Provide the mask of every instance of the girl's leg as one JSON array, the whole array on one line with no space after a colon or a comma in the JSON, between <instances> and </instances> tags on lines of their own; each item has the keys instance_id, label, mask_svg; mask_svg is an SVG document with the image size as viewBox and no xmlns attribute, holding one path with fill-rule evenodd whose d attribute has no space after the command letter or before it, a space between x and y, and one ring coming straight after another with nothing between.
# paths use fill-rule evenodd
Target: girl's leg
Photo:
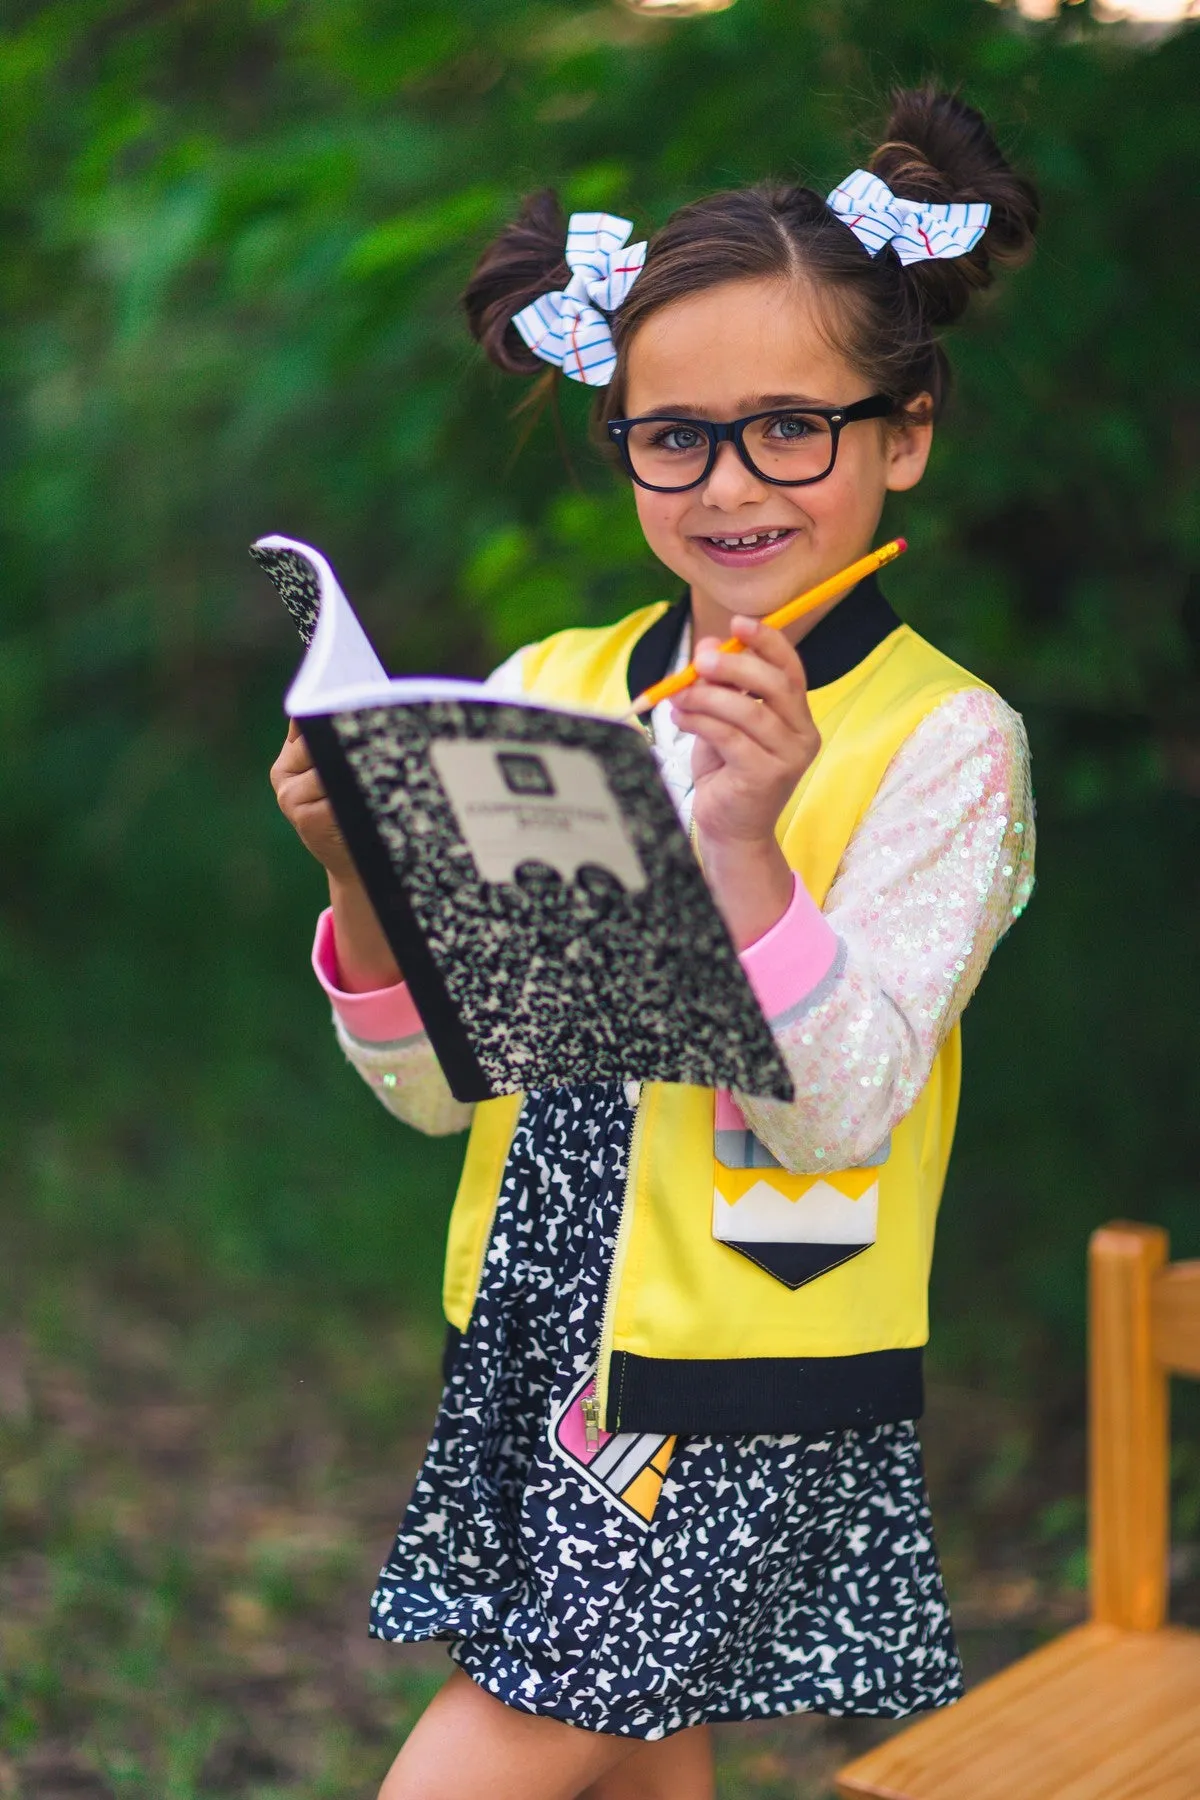
<instances>
[{"instance_id":1,"label":"girl's leg","mask_svg":"<svg viewBox=\"0 0 1200 1800\"><path fill-rule=\"evenodd\" d=\"M715 1800L715 1779L710 1730L704 1725L683 1730L665 1739L641 1744L616 1768L596 1781L579 1796L579 1800Z\"/></svg>"},{"instance_id":2,"label":"girl's leg","mask_svg":"<svg viewBox=\"0 0 1200 1800\"><path fill-rule=\"evenodd\" d=\"M378 1800L523 1800L576 1800L584 1791L608 1797L608 1790L594 1784L637 1751L661 1746L643 1746L612 1736L588 1732L553 1719L526 1714L508 1707L477 1686L464 1672L456 1668L414 1727L384 1781ZM693 1800L690 1790L671 1790L671 1800ZM697 1800L707 1800L707 1790L697 1789ZM648 1788L648 1798L668 1790Z\"/></svg>"}]
</instances>

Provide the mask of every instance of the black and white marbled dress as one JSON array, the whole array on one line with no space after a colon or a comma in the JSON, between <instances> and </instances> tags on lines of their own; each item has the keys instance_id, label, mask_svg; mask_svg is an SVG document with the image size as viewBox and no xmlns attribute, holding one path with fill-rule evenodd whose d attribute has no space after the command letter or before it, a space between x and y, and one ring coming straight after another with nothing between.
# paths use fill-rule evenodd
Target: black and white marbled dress
<instances>
[{"instance_id":1,"label":"black and white marbled dress","mask_svg":"<svg viewBox=\"0 0 1200 1800\"><path fill-rule=\"evenodd\" d=\"M593 1730L652 1740L698 1722L757 1718L800 1711L895 1716L948 1703L962 1692L962 1677L934 1546L916 1428L910 1422L813 1438L768 1435L679 1440L650 1523L643 1523L553 1452L552 1431L581 1378L594 1367L634 1115L622 1087L592 1084L528 1095L508 1162L474 1313L457 1354L414 1493L371 1604L371 1634L390 1640L448 1639L452 1658L484 1688L514 1707Z\"/></svg>"}]
</instances>

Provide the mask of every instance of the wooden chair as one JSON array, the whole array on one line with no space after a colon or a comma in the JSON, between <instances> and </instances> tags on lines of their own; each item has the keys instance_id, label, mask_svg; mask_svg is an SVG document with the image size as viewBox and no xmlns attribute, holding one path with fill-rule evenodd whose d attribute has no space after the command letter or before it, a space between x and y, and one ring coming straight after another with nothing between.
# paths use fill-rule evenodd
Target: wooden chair
<instances>
[{"instance_id":1,"label":"wooden chair","mask_svg":"<svg viewBox=\"0 0 1200 1800\"><path fill-rule=\"evenodd\" d=\"M839 1771L836 1788L844 1800L1200 1800L1200 1634L1166 1624L1168 1545L1168 1378L1171 1373L1200 1377L1200 1261L1167 1265L1168 1234L1155 1227L1117 1222L1094 1233L1089 1253L1089 1476L1090 1620L973 1689L963 1701L924 1719Z\"/></svg>"}]
</instances>

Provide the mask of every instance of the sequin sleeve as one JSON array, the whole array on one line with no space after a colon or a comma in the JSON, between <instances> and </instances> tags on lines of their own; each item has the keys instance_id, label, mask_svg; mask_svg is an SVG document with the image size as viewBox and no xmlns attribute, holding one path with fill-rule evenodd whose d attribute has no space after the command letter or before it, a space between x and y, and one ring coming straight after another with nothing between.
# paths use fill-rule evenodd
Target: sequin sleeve
<instances>
[{"instance_id":1,"label":"sequin sleeve","mask_svg":"<svg viewBox=\"0 0 1200 1800\"><path fill-rule=\"evenodd\" d=\"M447 1135L468 1129L474 1107L455 1100L403 982L378 993L351 995L339 991L331 913L325 912L319 921L313 952L313 969L331 1002L337 1040L348 1061L393 1115L427 1135ZM518 651L491 673L484 685L501 695L518 697L523 691L522 650Z\"/></svg>"},{"instance_id":2,"label":"sequin sleeve","mask_svg":"<svg viewBox=\"0 0 1200 1800\"><path fill-rule=\"evenodd\" d=\"M381 1043L357 1038L335 1014L335 1030L340 1047L353 1067L392 1115L427 1135L448 1135L466 1130L472 1121L473 1107L455 1100L427 1037L423 1030L409 1037Z\"/></svg>"},{"instance_id":3,"label":"sequin sleeve","mask_svg":"<svg viewBox=\"0 0 1200 1800\"><path fill-rule=\"evenodd\" d=\"M935 1056L975 990L995 945L1028 901L1033 886L1034 824L1027 741L1020 717L993 693L975 689L951 697L926 718L898 751L837 872L823 911L839 941L829 972L810 994L771 1022L795 1084L796 1098L788 1103L735 1096L750 1130L781 1164L796 1172L846 1168L880 1159L891 1131L913 1106L929 1076Z\"/></svg>"}]
</instances>

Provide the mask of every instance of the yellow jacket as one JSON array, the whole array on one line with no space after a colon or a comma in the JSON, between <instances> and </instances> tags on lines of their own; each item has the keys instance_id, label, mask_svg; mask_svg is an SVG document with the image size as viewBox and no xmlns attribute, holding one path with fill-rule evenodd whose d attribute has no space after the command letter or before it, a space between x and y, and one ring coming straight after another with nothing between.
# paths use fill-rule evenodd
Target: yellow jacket
<instances>
[{"instance_id":1,"label":"yellow jacket","mask_svg":"<svg viewBox=\"0 0 1200 1800\"><path fill-rule=\"evenodd\" d=\"M936 1218L952 1142L960 1087L960 1036L957 1026L946 1039L916 1104L893 1132L885 1160L873 1166L816 1175L725 1166L715 1155L713 1090L672 1084L644 1084L636 1115L625 1196L598 1348L598 1391L606 1430L692 1433L816 1432L917 1416L922 1408L921 1349L927 1338L927 1286ZM779 817L778 836L786 858L822 904L845 851L898 748L928 713L953 693L984 686L883 608L879 639L848 671L810 691L823 748ZM564 630L524 653L523 680L531 695L613 711L659 672L646 663L645 646L660 635L667 607L659 603L606 628ZM512 1095L477 1106L449 1232L443 1299L453 1335L466 1330L522 1096ZM794 1285L736 1247L738 1208L777 1220L785 1243L812 1248L814 1275Z\"/></svg>"}]
</instances>

